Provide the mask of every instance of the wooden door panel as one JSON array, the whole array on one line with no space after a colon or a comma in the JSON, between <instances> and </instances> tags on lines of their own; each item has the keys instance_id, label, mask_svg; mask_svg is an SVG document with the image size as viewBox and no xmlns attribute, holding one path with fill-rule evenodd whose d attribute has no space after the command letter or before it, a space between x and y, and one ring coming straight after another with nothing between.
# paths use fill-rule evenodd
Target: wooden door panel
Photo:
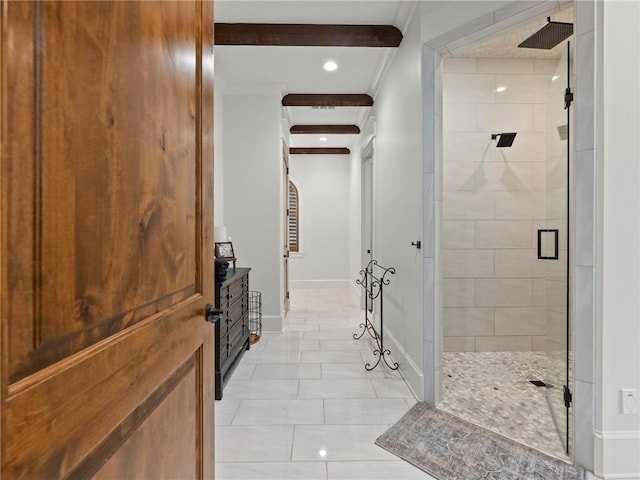
<instances>
[{"instance_id":1,"label":"wooden door panel","mask_svg":"<svg viewBox=\"0 0 640 480\"><path fill-rule=\"evenodd\" d=\"M12 381L67 356L193 294L197 283L196 190L196 43L195 2L135 2L124 8L117 2L89 2L73 7L65 3L50 2L11 8L31 9L31 22L22 28L42 37L42 50L21 61L35 74L32 84L15 82L15 96L36 98L33 106L35 159L21 164L22 174L30 176L31 191L9 190L26 196L9 198L9 208L22 209L26 199L35 199L33 216L35 233L40 237L38 244L21 245L21 237L13 241L25 265L34 264L35 302L31 327L10 341L10 368ZM151 10L161 18L172 18L176 22L143 22ZM11 218L21 224L27 217L17 212ZM97 17L105 24L108 28L96 28ZM116 28L126 14L126 28ZM11 224L8 231L25 232ZM8 63L14 62L11 54L19 49L10 49ZM162 91L170 86L171 96ZM20 184L23 178L9 178ZM144 38L138 46L133 39ZM162 99L161 108L154 107Z\"/></svg>"},{"instance_id":2,"label":"wooden door panel","mask_svg":"<svg viewBox=\"0 0 640 480\"><path fill-rule=\"evenodd\" d=\"M198 419L198 407L193 401L195 388L198 383L194 367L196 362L192 358L188 365L190 367L179 381L162 402L144 421L97 473L93 478L109 480L126 478L149 479L192 479L200 477L199 472L200 466L195 462L186 460L195 459L198 445L194 440L196 438ZM167 428L166 418L173 418L180 421L183 428L176 432ZM150 456L154 461L142 464L135 460L143 456ZM159 440L172 436L174 440L171 444ZM154 446L153 452L149 452L149 444ZM141 409L140 416L145 414L147 409ZM132 423L139 419L134 417Z\"/></svg>"},{"instance_id":3,"label":"wooden door panel","mask_svg":"<svg viewBox=\"0 0 640 480\"><path fill-rule=\"evenodd\" d=\"M213 3L196 0L145 2L3 2L2 7L2 123L2 222L1 226L2 296L2 474L9 478L87 478L100 470L101 477L171 478L177 471L189 478L213 477L213 326L203 321L206 303L213 303L213 65Z\"/></svg>"},{"instance_id":4,"label":"wooden door panel","mask_svg":"<svg viewBox=\"0 0 640 480\"><path fill-rule=\"evenodd\" d=\"M84 352L46 369L11 387L6 403L5 420L14 426L10 442L5 445L6 451L4 458L12 467L6 471L10 478L53 478L70 474L78 468L85 471L95 464L86 465L85 457L90 462L108 447L111 455L122 441L108 437L112 430L118 430L123 439L133 432L131 422L140 404L149 411L160 404L159 392L170 389L188 368L192 371L201 359L202 329L209 327L200 319L196 322L179 321L175 316L168 315L156 320L149 319L133 327L133 331L95 347L94 351ZM56 438L64 439L64 443L41 441ZM202 313L193 310L194 317Z\"/></svg>"}]
</instances>

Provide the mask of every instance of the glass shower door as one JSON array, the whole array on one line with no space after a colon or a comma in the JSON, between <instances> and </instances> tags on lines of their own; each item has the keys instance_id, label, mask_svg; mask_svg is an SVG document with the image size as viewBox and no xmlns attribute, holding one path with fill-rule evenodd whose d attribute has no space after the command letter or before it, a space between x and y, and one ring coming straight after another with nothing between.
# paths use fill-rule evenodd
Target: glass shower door
<instances>
[{"instance_id":1,"label":"glass shower door","mask_svg":"<svg viewBox=\"0 0 640 480\"><path fill-rule=\"evenodd\" d=\"M538 258L545 260L546 320L546 337L545 341L547 370L545 379L547 398L556 428L565 451L569 453L570 437L570 364L571 360L569 320L570 304L569 287L570 224L569 220L571 132L570 115L572 96L571 91L570 46L568 42L566 49L551 80L547 96L546 115L546 215L545 228L538 230Z\"/></svg>"}]
</instances>

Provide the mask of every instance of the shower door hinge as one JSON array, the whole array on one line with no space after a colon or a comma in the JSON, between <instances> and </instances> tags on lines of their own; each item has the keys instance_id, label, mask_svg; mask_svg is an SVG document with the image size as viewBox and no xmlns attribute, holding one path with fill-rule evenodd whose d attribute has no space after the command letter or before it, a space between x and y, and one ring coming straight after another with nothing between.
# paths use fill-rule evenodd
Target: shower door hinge
<instances>
[{"instance_id":1,"label":"shower door hinge","mask_svg":"<svg viewBox=\"0 0 640 480\"><path fill-rule=\"evenodd\" d=\"M565 91L565 95L564 99L565 103L565 109L568 109L571 105L574 99L574 95L570 87L567 87Z\"/></svg>"},{"instance_id":2,"label":"shower door hinge","mask_svg":"<svg viewBox=\"0 0 640 480\"><path fill-rule=\"evenodd\" d=\"M564 403L566 408L570 408L572 401L572 394L570 389L565 385L564 386Z\"/></svg>"}]
</instances>

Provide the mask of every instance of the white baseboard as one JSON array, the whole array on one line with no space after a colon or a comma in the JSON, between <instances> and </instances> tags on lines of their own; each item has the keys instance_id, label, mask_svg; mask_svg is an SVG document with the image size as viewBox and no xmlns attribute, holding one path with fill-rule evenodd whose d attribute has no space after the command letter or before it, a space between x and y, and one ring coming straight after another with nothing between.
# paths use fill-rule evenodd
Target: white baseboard
<instances>
[{"instance_id":1,"label":"white baseboard","mask_svg":"<svg viewBox=\"0 0 640 480\"><path fill-rule=\"evenodd\" d=\"M283 329L283 320L282 316L274 315L263 315L262 320L262 331L272 333L282 333Z\"/></svg>"},{"instance_id":2,"label":"white baseboard","mask_svg":"<svg viewBox=\"0 0 640 480\"><path fill-rule=\"evenodd\" d=\"M605 479L632 480L640 480L640 431L594 431L594 444L595 458L594 473L598 476Z\"/></svg>"},{"instance_id":3,"label":"white baseboard","mask_svg":"<svg viewBox=\"0 0 640 480\"><path fill-rule=\"evenodd\" d=\"M396 339L390 331L384 330L385 348L389 348L392 359L400 365L399 370L402 376L407 383L415 398L420 401L423 400L424 392L424 378L422 370L411 358L406 351Z\"/></svg>"},{"instance_id":4,"label":"white baseboard","mask_svg":"<svg viewBox=\"0 0 640 480\"><path fill-rule=\"evenodd\" d=\"M291 290L298 289L321 289L344 288L349 288L351 284L350 280L346 279L331 279L327 280L291 280L289 283L289 287Z\"/></svg>"}]
</instances>

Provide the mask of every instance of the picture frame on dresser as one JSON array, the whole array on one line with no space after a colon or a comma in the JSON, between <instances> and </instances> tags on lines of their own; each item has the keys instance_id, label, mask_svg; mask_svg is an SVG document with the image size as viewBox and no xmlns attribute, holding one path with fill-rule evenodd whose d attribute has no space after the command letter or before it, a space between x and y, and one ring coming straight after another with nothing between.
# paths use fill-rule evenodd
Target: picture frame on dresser
<instances>
[{"instance_id":1,"label":"picture frame on dresser","mask_svg":"<svg viewBox=\"0 0 640 480\"><path fill-rule=\"evenodd\" d=\"M219 260L225 260L233 264L233 268L236 269L236 259L234 251L232 242L229 241L225 242L215 242L214 247L214 256Z\"/></svg>"}]
</instances>

